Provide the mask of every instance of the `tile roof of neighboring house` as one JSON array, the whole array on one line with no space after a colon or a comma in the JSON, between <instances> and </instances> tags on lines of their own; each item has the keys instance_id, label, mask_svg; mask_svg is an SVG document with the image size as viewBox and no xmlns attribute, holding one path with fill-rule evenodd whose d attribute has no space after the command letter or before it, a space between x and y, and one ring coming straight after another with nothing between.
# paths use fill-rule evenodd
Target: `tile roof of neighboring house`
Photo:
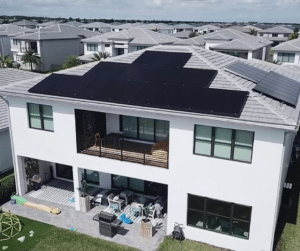
<instances>
[{"instance_id":1,"label":"tile roof of neighboring house","mask_svg":"<svg viewBox=\"0 0 300 251\"><path fill-rule=\"evenodd\" d=\"M283 129L286 130L298 130L299 120L300 101L296 108L286 105L266 96L253 91L252 90L256 84L249 80L227 70L226 67L236 62L242 62L267 72L273 71L296 81L300 81L300 75L298 72L287 70L281 66L258 60L246 60L221 53L204 49L196 46L165 46L159 45L159 46L148 48L144 50L138 51L107 59L107 61L130 64L134 61L145 51L183 52L192 53L191 57L185 65L186 68L207 69L213 69L219 71L209 88L249 91L249 95L245 105L239 118L235 118L223 116L190 113L160 109L145 108L141 108L134 106L134 109L141 109L163 114L170 113L181 116L185 116L222 121L231 121L236 123L256 125ZM114 106L120 108L133 108L129 105L120 105L112 103L54 96L30 93L27 91L41 81L36 80L25 83L17 83L0 91L0 94L25 97L37 97L42 99L55 100L62 100L68 102L74 102L77 104L93 104ZM100 62L94 62L76 67L56 72L58 74L82 76Z\"/></svg>"},{"instance_id":2,"label":"tile roof of neighboring house","mask_svg":"<svg viewBox=\"0 0 300 251\"><path fill-rule=\"evenodd\" d=\"M215 30L219 30L223 29L219 27L211 24L206 24L208 25L204 25L197 27L193 27L196 29L202 29Z\"/></svg>"},{"instance_id":3,"label":"tile roof of neighboring house","mask_svg":"<svg viewBox=\"0 0 300 251\"><path fill-rule=\"evenodd\" d=\"M3 24L1 25L0 26L0 36L5 36L16 33L28 30L31 30L29 29L15 25L11 24Z\"/></svg>"},{"instance_id":4,"label":"tile roof of neighboring house","mask_svg":"<svg viewBox=\"0 0 300 251\"><path fill-rule=\"evenodd\" d=\"M288 37L264 37L267 39L271 41L288 41Z\"/></svg>"},{"instance_id":5,"label":"tile roof of neighboring house","mask_svg":"<svg viewBox=\"0 0 300 251\"><path fill-rule=\"evenodd\" d=\"M191 26L193 25L182 23L184 24L176 24L175 23L174 28L178 29L177 28L181 29L179 28L183 29L188 28L192 28L195 26Z\"/></svg>"},{"instance_id":6,"label":"tile roof of neighboring house","mask_svg":"<svg viewBox=\"0 0 300 251\"><path fill-rule=\"evenodd\" d=\"M189 36L191 33L191 31L180 31L182 32L178 32L171 34L170 35L177 38L181 38L185 39L189 38Z\"/></svg>"},{"instance_id":7,"label":"tile roof of neighboring house","mask_svg":"<svg viewBox=\"0 0 300 251\"><path fill-rule=\"evenodd\" d=\"M287 28L283 26L278 26L270 28L260 31L258 32L261 33L271 33L286 34L292 34L294 31L291 29Z\"/></svg>"},{"instance_id":8,"label":"tile roof of neighboring house","mask_svg":"<svg viewBox=\"0 0 300 251\"><path fill-rule=\"evenodd\" d=\"M65 25L69 25L77 27L82 26L80 25L84 24L76 21L72 21L64 23Z\"/></svg>"},{"instance_id":9,"label":"tile roof of neighboring house","mask_svg":"<svg viewBox=\"0 0 300 251\"><path fill-rule=\"evenodd\" d=\"M137 27L144 25L145 24L141 23L137 22L138 23L126 23L114 26L111 28L120 29L129 29Z\"/></svg>"},{"instance_id":10,"label":"tile roof of neighboring house","mask_svg":"<svg viewBox=\"0 0 300 251\"><path fill-rule=\"evenodd\" d=\"M81 24L83 25L79 26L81 28L110 28L111 26L110 24L101 22L92 22L94 23Z\"/></svg>"},{"instance_id":11,"label":"tile roof of neighboring house","mask_svg":"<svg viewBox=\"0 0 300 251\"><path fill-rule=\"evenodd\" d=\"M243 28L254 29L254 30L261 31L262 29L258 27L256 27L252 25L245 25L247 26L243 26Z\"/></svg>"},{"instance_id":12,"label":"tile roof of neighboring house","mask_svg":"<svg viewBox=\"0 0 300 251\"><path fill-rule=\"evenodd\" d=\"M58 24L62 23L58 21L48 21L50 22L38 23L37 26L42 27L52 26Z\"/></svg>"},{"instance_id":13,"label":"tile roof of neighboring house","mask_svg":"<svg viewBox=\"0 0 300 251\"><path fill-rule=\"evenodd\" d=\"M49 40L70 39L80 39L87 37L91 37L97 35L98 33L87 30L81 29L83 28L74 27L69 25L61 24L56 24L58 25L48 26L43 28L39 28L30 30L26 30L25 32L13 34L12 36L14 39L25 40L34 40L38 41L43 40Z\"/></svg>"},{"instance_id":14,"label":"tile roof of neighboring house","mask_svg":"<svg viewBox=\"0 0 300 251\"><path fill-rule=\"evenodd\" d=\"M16 83L17 82L19 83L28 81L29 80L34 79L38 77L39 80L43 79L39 77L43 76L40 74L26 71L8 68L2 68L4 69L0 69L0 90L8 86ZM0 99L0 132L4 130L8 129L9 125L8 120L8 114L7 105L5 101L1 98Z\"/></svg>"},{"instance_id":15,"label":"tile roof of neighboring house","mask_svg":"<svg viewBox=\"0 0 300 251\"><path fill-rule=\"evenodd\" d=\"M128 40L129 44L142 45L148 45L152 46L160 44L170 44L180 40L169 35L156 32L138 27L139 28L134 28L118 32L112 32L85 39L82 39L82 42L90 43L111 42L115 40Z\"/></svg>"},{"instance_id":16,"label":"tile roof of neighboring house","mask_svg":"<svg viewBox=\"0 0 300 251\"><path fill-rule=\"evenodd\" d=\"M273 43L267 39L263 37L253 36L230 28L226 28L214 33L211 33L184 40L174 43L179 45L190 45L205 46L205 43L211 40L218 40L223 43L210 47L215 49L223 47L222 46L233 49L237 46L241 50L256 50Z\"/></svg>"},{"instance_id":17,"label":"tile roof of neighboring house","mask_svg":"<svg viewBox=\"0 0 300 251\"><path fill-rule=\"evenodd\" d=\"M146 24L138 27L141 28L151 30L173 30L173 27L163 24L158 24L155 23L151 24Z\"/></svg>"},{"instance_id":18,"label":"tile roof of neighboring house","mask_svg":"<svg viewBox=\"0 0 300 251\"><path fill-rule=\"evenodd\" d=\"M36 25L39 23L27 20L23 20L21 21L13 22L12 24L20 26L31 25Z\"/></svg>"},{"instance_id":19,"label":"tile roof of neighboring house","mask_svg":"<svg viewBox=\"0 0 300 251\"><path fill-rule=\"evenodd\" d=\"M297 38L299 39L290 40L286 42L284 42L274 47L273 48L274 51L287 51L296 52L300 52L300 38Z\"/></svg>"}]
</instances>

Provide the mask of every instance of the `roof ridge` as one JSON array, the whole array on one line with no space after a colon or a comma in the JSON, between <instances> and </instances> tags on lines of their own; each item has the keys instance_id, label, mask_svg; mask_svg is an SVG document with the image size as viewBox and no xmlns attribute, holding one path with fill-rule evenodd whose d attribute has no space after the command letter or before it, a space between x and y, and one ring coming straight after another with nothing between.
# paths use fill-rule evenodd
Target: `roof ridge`
<instances>
[{"instance_id":1,"label":"roof ridge","mask_svg":"<svg viewBox=\"0 0 300 251\"><path fill-rule=\"evenodd\" d=\"M137 28L143 31L146 35L156 43L158 44L160 42L157 41L149 35L146 31L147 30L145 30L141 28Z\"/></svg>"}]
</instances>

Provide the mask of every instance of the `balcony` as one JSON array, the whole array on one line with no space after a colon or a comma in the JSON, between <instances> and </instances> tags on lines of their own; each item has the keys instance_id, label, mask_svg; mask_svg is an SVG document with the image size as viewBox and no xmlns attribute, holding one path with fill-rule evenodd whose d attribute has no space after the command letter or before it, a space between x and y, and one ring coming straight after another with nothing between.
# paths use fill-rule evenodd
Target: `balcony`
<instances>
[{"instance_id":1,"label":"balcony","mask_svg":"<svg viewBox=\"0 0 300 251\"><path fill-rule=\"evenodd\" d=\"M20 47L20 52L25 53L27 51L32 50L36 53L37 53L37 49L33 49L29 47Z\"/></svg>"},{"instance_id":2,"label":"balcony","mask_svg":"<svg viewBox=\"0 0 300 251\"><path fill-rule=\"evenodd\" d=\"M153 166L168 169L169 157L169 143L168 139L169 127L169 122L166 121L126 116L79 110L75 110L77 141L77 153L101 157Z\"/></svg>"}]
</instances>

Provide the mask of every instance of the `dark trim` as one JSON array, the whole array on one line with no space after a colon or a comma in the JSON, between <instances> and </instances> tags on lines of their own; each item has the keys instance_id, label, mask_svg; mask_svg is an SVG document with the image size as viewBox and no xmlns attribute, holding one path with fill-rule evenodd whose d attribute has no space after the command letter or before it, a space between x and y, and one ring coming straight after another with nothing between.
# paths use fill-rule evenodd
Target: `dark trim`
<instances>
[{"instance_id":1,"label":"dark trim","mask_svg":"<svg viewBox=\"0 0 300 251\"><path fill-rule=\"evenodd\" d=\"M219 233L239 238L249 240L250 236L251 221L252 213L252 206L248 206L236 203L219 200L192 194L187 193L187 212L186 225L204 230L207 230L212 232ZM222 217L230 219L230 226L229 233L219 231L215 231L206 227L207 221L206 223L206 218L207 214L209 215L213 215ZM207 201L208 199L216 201L224 202L225 203L230 204L230 217L207 212ZM232 229L233 224L233 220L241 221L247 223L249 223L249 228L248 237L245 237L234 235ZM243 206L244 207L251 208L250 218L249 221L237 219L233 218L234 208L235 205ZM198 226L194 225L188 224L188 215L190 210L196 212L203 213L203 227ZM189 209L188 205L189 203L189 195L202 198L204 199L204 206L203 211L195 209Z\"/></svg>"},{"instance_id":2,"label":"dark trim","mask_svg":"<svg viewBox=\"0 0 300 251\"><path fill-rule=\"evenodd\" d=\"M119 131L122 132L123 132L123 115L119 115Z\"/></svg>"}]
</instances>

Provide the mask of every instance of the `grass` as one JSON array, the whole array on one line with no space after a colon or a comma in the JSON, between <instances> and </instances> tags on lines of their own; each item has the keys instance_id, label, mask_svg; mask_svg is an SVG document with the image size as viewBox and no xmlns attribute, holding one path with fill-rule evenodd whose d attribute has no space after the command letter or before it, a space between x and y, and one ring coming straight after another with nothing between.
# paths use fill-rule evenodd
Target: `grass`
<instances>
[{"instance_id":1,"label":"grass","mask_svg":"<svg viewBox=\"0 0 300 251\"><path fill-rule=\"evenodd\" d=\"M127 251L138 250L133 248L132 248L104 240L92 237L74 232L36 221L26 218L18 216L23 225L22 231L17 235L11 239L0 242L0 249L1 251L3 246L8 246L7 251L46 251L70 251L68 250L85 251L87 250L92 251L96 251L100 250L107 251ZM25 236L25 241L22 243L16 239L22 236ZM29 238L29 231L34 230L34 236Z\"/></svg>"},{"instance_id":2,"label":"grass","mask_svg":"<svg viewBox=\"0 0 300 251\"><path fill-rule=\"evenodd\" d=\"M180 243L180 241L176 240L171 239L173 238L167 237L166 237L162 243L160 245L158 249L158 251L218 251L221 249L211 247L207 245L201 244L197 242L189 240L184 240L184 241Z\"/></svg>"}]
</instances>

